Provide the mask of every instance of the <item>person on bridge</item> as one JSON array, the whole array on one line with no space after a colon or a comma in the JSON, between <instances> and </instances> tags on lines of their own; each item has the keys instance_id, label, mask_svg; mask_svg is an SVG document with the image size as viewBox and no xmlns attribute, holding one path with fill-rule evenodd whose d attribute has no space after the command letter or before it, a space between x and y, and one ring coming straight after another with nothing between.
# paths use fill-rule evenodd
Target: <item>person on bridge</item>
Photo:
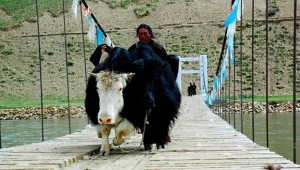
<instances>
[{"instance_id":1,"label":"person on bridge","mask_svg":"<svg viewBox=\"0 0 300 170\"><path fill-rule=\"evenodd\" d=\"M152 48L155 54L162 58L162 59L166 59L168 55L165 49L162 45L152 39L156 38L155 37L150 26L146 24L140 24L136 30L136 36L138 37L139 41L135 43L131 46L130 46L128 50L129 52L133 52L139 42L144 42L150 45Z\"/></svg>"},{"instance_id":2,"label":"person on bridge","mask_svg":"<svg viewBox=\"0 0 300 170\"><path fill-rule=\"evenodd\" d=\"M193 95L196 95L196 91L197 87L195 83L196 82L193 82L192 87L192 91Z\"/></svg>"},{"instance_id":3,"label":"person on bridge","mask_svg":"<svg viewBox=\"0 0 300 170\"><path fill-rule=\"evenodd\" d=\"M138 43L143 42L149 45L157 56L158 56L169 63L170 65L175 78L176 79L178 74L179 58L178 56L174 55L168 55L164 47L164 46L153 40L155 37L150 26L146 24L141 24L137 27L136 32L136 38L137 36L139 41L130 46L128 50L130 53L134 52L137 47ZM102 44L97 47L95 51L90 58L90 61L96 66L98 65L102 54L102 50L109 53L111 51L111 47L110 47L106 44Z\"/></svg>"},{"instance_id":4,"label":"person on bridge","mask_svg":"<svg viewBox=\"0 0 300 170\"><path fill-rule=\"evenodd\" d=\"M191 81L190 83L187 90L188 94L188 96L191 96L192 98L193 90L193 86Z\"/></svg>"},{"instance_id":5,"label":"person on bridge","mask_svg":"<svg viewBox=\"0 0 300 170\"><path fill-rule=\"evenodd\" d=\"M170 65L175 78L176 79L178 74L179 58L179 57L173 54L169 55L167 53L164 47L164 46L153 40L155 37L152 30L150 26L146 24L141 24L137 27L136 32L136 37L138 37L139 41L130 46L128 50L130 53L134 51L137 46L139 42L144 42L150 45L153 50L155 54L162 58L162 59L167 61Z\"/></svg>"},{"instance_id":6,"label":"person on bridge","mask_svg":"<svg viewBox=\"0 0 300 170\"><path fill-rule=\"evenodd\" d=\"M154 52L154 53L160 57L165 60L167 59L168 55L165 49L162 45L152 39L156 38L155 37L150 26L146 24L140 24L136 30L136 37L138 37L139 41L130 46L128 50L131 54L134 51L137 46L139 42L143 42L148 44L149 45L150 45ZM109 53L111 49L107 44L102 44L98 46L93 54L90 59L91 62L96 66L99 64L100 58L102 54L102 50Z\"/></svg>"}]
</instances>

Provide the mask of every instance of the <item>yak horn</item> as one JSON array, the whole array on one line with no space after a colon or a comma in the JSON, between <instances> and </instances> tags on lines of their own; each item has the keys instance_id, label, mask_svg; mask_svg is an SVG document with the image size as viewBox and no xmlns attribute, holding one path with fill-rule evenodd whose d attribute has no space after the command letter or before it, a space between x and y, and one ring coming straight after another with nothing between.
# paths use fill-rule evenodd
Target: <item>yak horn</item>
<instances>
[{"instance_id":1,"label":"yak horn","mask_svg":"<svg viewBox=\"0 0 300 170\"><path fill-rule=\"evenodd\" d=\"M88 72L88 74L89 74L94 77L96 78L97 76L97 74Z\"/></svg>"}]
</instances>

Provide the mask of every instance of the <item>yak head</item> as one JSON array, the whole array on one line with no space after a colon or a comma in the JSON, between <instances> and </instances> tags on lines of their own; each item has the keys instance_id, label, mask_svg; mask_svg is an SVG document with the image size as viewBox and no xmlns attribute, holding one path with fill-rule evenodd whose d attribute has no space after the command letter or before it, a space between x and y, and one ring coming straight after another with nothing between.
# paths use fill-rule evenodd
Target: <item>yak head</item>
<instances>
[{"instance_id":1,"label":"yak head","mask_svg":"<svg viewBox=\"0 0 300 170\"><path fill-rule=\"evenodd\" d=\"M96 74L94 73L89 73L96 78L97 84L96 83L97 90L99 97L99 103L98 122L101 124L114 124L116 123L118 118L119 118L119 114L122 110L124 106L123 91L123 90L126 86L126 81L131 79L134 75L133 73L124 73L106 72L104 71Z\"/></svg>"}]
</instances>

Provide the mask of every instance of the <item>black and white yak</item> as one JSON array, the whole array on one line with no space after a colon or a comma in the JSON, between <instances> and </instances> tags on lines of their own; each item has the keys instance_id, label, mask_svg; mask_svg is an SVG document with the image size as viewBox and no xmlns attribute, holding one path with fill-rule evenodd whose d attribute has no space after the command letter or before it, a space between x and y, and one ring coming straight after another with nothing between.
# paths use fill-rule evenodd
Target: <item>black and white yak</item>
<instances>
[{"instance_id":1,"label":"black and white yak","mask_svg":"<svg viewBox=\"0 0 300 170\"><path fill-rule=\"evenodd\" d=\"M116 135L113 141L113 145L119 145L123 143L126 136L130 134L135 129L144 130L146 112L148 112L147 119L148 123L145 128L143 144L146 150L152 149L152 144L156 144L158 149L161 148L170 141L169 134L172 127L179 114L179 110L181 101L181 95L171 68L168 62L155 55L152 50L147 44L141 43L134 52L130 53L125 48L116 47L111 50L109 56L93 70L89 78L86 93L85 105L87 114L94 125L96 124L98 136L102 138L102 145L100 150L100 154L105 155L109 154L110 148L108 139L112 127L116 128Z\"/></svg>"}]
</instances>

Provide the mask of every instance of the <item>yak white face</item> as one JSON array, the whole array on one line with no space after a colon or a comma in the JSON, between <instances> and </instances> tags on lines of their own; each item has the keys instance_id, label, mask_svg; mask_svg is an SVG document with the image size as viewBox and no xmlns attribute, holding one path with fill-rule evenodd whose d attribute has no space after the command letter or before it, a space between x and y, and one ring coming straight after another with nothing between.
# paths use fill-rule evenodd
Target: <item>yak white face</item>
<instances>
[{"instance_id":1,"label":"yak white face","mask_svg":"<svg viewBox=\"0 0 300 170\"><path fill-rule=\"evenodd\" d=\"M97 74L90 74L96 77L97 83L97 89L99 97L99 107L100 109L98 113L98 122L101 124L115 124L119 114L122 110L124 105L123 92L123 90L126 86L126 80L130 79L132 78L134 74L130 73L131 74L117 74L113 72L101 72Z\"/></svg>"}]
</instances>

